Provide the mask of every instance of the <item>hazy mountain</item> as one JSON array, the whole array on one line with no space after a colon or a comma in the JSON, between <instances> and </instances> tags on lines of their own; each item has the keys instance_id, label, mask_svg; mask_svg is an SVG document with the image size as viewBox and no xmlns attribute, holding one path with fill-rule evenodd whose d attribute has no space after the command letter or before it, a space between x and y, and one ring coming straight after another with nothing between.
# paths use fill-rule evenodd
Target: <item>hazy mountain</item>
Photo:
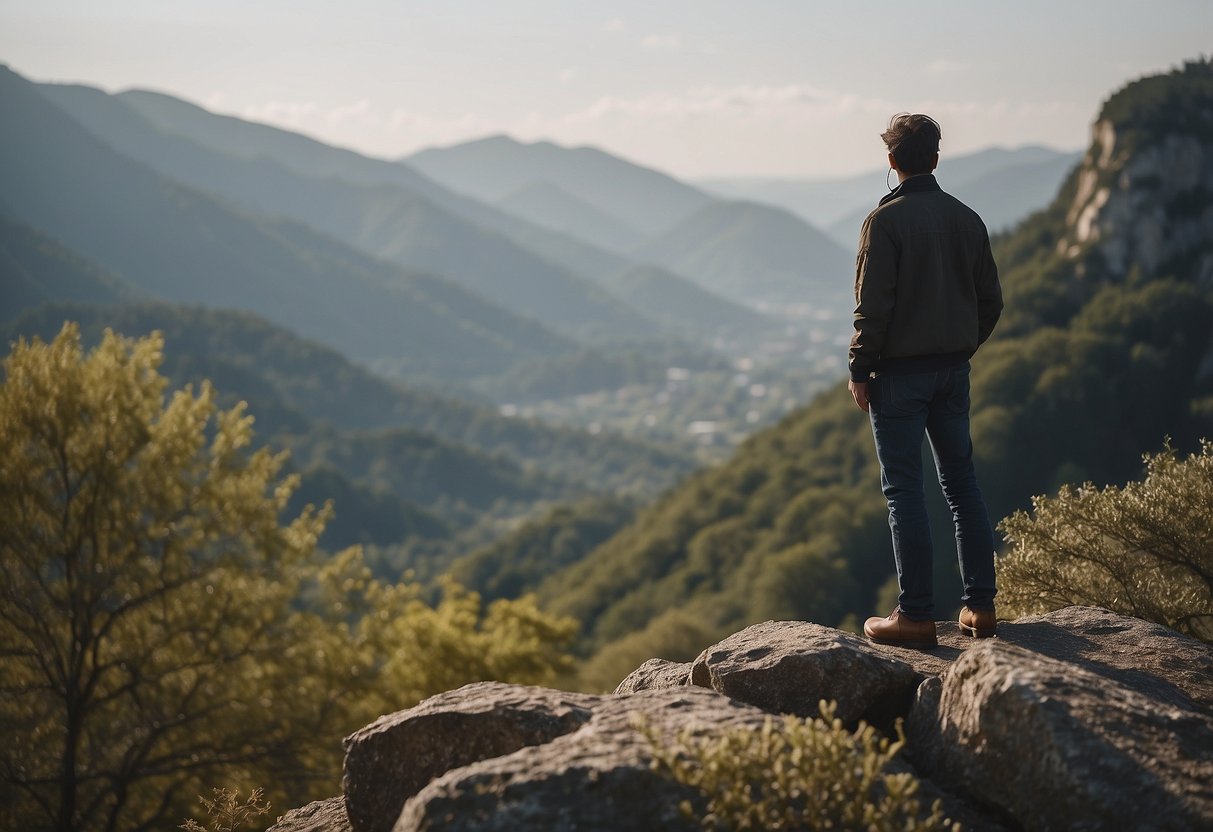
<instances>
[{"instance_id":1,"label":"hazy mountain","mask_svg":"<svg viewBox=\"0 0 1213 832\"><path fill-rule=\"evenodd\" d=\"M154 93L131 91L115 96L164 132L201 142L226 156L239 155L264 168L268 157L296 172L316 170L345 182L373 186L377 194L386 182L399 187L404 194L423 193L432 203L491 228L563 267L595 279L614 295L667 324L677 319L679 331L711 332L722 318L742 323L748 316L729 313L688 284L678 287L679 275L667 274L660 279L660 294L665 298L652 310L647 304L658 299L651 284L656 275L617 281L614 277L631 271L635 264L621 256L487 206L469 198L455 195L405 165L372 159L281 130L210 113L180 100ZM256 187L257 175L222 176L213 163L198 171L196 151L168 152L162 136L152 153L145 138L135 144L144 155L165 155L164 168L191 170L192 182L220 184L238 199L249 200L248 189ZM553 198L565 216L577 216L580 229L596 224L632 230L589 202L544 178L538 190L532 181L505 198L538 199L546 206L546 198ZM357 235L383 227L388 213L372 198L368 223L356 232L343 227L358 210L332 209L335 218L321 223L334 232ZM677 199L686 200L685 189L672 179L608 158L608 167L631 171L628 177L645 182L655 179ZM280 197L289 187L267 191L286 206L258 204L266 210L308 210L306 199ZM554 159L561 164L545 173L558 174L572 152L554 146L537 161L546 164ZM115 130L115 140L131 142L129 126ZM614 327L615 335L626 336L636 328ZM441 261L428 261L438 271L449 267ZM556 216L545 207L547 221L556 223ZM67 88L61 94L67 97L83 97ZM377 251L386 242L374 237L373 246ZM648 204L642 188L639 211ZM687 300L672 316L665 313ZM706 317L695 318L693 310L702 310ZM407 203L406 196L386 197ZM114 119L102 120L98 130ZM591 159L606 155L595 151Z\"/></svg>"},{"instance_id":2,"label":"hazy mountain","mask_svg":"<svg viewBox=\"0 0 1213 832\"><path fill-rule=\"evenodd\" d=\"M962 199L976 198L990 212L990 229L1007 227L1047 204L1080 154L1031 145L1013 149L992 148L953 157L942 152L938 174L945 187ZM848 250L857 243L859 224L886 191L887 168L875 167L853 176L831 178L719 178L696 182L710 192L727 198L753 200L786 208L815 226L827 231ZM1005 172L1013 169L1026 178L1024 183L1011 182L1012 189L1001 203L997 200L1001 189L1006 183Z\"/></svg>"},{"instance_id":3,"label":"hazy mountain","mask_svg":"<svg viewBox=\"0 0 1213 832\"><path fill-rule=\"evenodd\" d=\"M332 147L305 136L274 127L214 113L180 99L147 90L129 90L116 96L162 131L187 138L222 153L245 159L268 158L293 171L310 177L333 178L358 185L399 187L478 225L498 233L558 265L583 276L593 277L620 269L626 264L617 255L525 220L470 197L453 192L404 163L372 158L346 149Z\"/></svg>"},{"instance_id":4,"label":"hazy mountain","mask_svg":"<svg viewBox=\"0 0 1213 832\"><path fill-rule=\"evenodd\" d=\"M1140 475L1141 453L1160 449L1168 435L1179 450L1191 450L1213 427L1213 238L1201 231L1213 208L1213 63L1203 61L1132 83L1107 100L1096 123L1091 148L1050 205L998 240L996 250L1007 306L995 335L972 359L972 431L983 492L994 522L1066 482L1118 483ZM772 618L797 618L856 627L866 614L886 612L894 574L885 511L869 423L841 383L773 428L751 437L727 464L697 472L648 507L604 544L540 584L540 599L584 621L586 650L595 654L586 671L593 679L614 678L653 654L682 661L741 624ZM957 605L960 592L948 511L936 489L927 488L936 545L936 596L941 618Z\"/></svg>"},{"instance_id":5,"label":"hazy mountain","mask_svg":"<svg viewBox=\"0 0 1213 832\"><path fill-rule=\"evenodd\" d=\"M537 181L547 181L647 236L661 233L710 203L712 198L695 188L658 171L637 165L592 147L567 148L545 141L524 144L502 134L448 147L425 149L408 157L403 161L450 188L494 203Z\"/></svg>"},{"instance_id":6,"label":"hazy mountain","mask_svg":"<svg viewBox=\"0 0 1213 832\"><path fill-rule=\"evenodd\" d=\"M56 300L73 299L89 303L116 303L134 299L139 293L119 277L74 254L56 241L21 223L0 216L0 320L12 317L28 309Z\"/></svg>"},{"instance_id":7,"label":"hazy mountain","mask_svg":"<svg viewBox=\"0 0 1213 832\"><path fill-rule=\"evenodd\" d=\"M851 305L850 294L853 277L853 257L828 237L789 212L762 204L743 202L716 202L701 210L661 236L634 251L634 256L641 261L655 263L692 279L702 287L742 303L809 303L823 308L838 309Z\"/></svg>"},{"instance_id":8,"label":"hazy mountain","mask_svg":"<svg viewBox=\"0 0 1213 832\"><path fill-rule=\"evenodd\" d=\"M635 247L643 241L643 234L549 181L538 181L529 184L503 198L496 203L501 209L540 225L612 251L622 252Z\"/></svg>"},{"instance_id":9,"label":"hazy mountain","mask_svg":"<svg viewBox=\"0 0 1213 832\"><path fill-rule=\"evenodd\" d=\"M502 368L527 355L552 354L569 349L568 342L531 321L518 318L445 280L407 271L361 254L303 226L241 213L209 196L163 178L144 165L119 154L46 99L35 86L6 69L0 72L0 210L62 241L76 253L116 273L146 294L164 299L254 310L303 334L325 341L360 359L387 357L411 360L419 371L479 374Z\"/></svg>"},{"instance_id":10,"label":"hazy mountain","mask_svg":"<svg viewBox=\"0 0 1213 832\"><path fill-rule=\"evenodd\" d=\"M651 317L667 325L671 330L701 335L710 335L723 331L733 333L755 333L769 330L776 325L771 319L741 304L727 300L721 295L705 290L690 280L660 267L651 265L638 265L604 279L605 285Z\"/></svg>"},{"instance_id":11,"label":"hazy mountain","mask_svg":"<svg viewBox=\"0 0 1213 832\"><path fill-rule=\"evenodd\" d=\"M958 174L956 167L947 168L941 163L938 178L942 187L975 210L981 215L991 233L1005 231L1035 211L1045 207L1055 195L1068 174L1075 166L1082 155L1076 152L1056 155L1050 158L1013 162L976 172L968 178ZM858 241L859 229L874 205L862 206L825 228L826 232L842 244L854 247ZM1010 153L1004 152L993 157L999 158Z\"/></svg>"},{"instance_id":12,"label":"hazy mountain","mask_svg":"<svg viewBox=\"0 0 1213 832\"><path fill-rule=\"evenodd\" d=\"M304 176L263 155L248 160L214 151L183 137L160 131L120 99L83 86L41 85L41 92L121 153L145 163L167 178L222 196L258 213L288 217L330 235L364 252L411 268L440 274L512 311L579 334L607 333L627 337L651 335L657 330L652 323L598 286L437 205L412 190L389 185L358 185L331 177Z\"/></svg>"}]
</instances>

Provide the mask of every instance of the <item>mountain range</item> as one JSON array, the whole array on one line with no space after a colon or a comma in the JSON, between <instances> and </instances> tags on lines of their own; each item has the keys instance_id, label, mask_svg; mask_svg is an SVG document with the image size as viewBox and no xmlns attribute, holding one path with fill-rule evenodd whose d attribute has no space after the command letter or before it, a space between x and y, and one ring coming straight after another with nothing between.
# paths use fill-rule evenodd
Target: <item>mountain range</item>
<instances>
[{"instance_id":1,"label":"mountain range","mask_svg":"<svg viewBox=\"0 0 1213 832\"><path fill-rule=\"evenodd\" d=\"M1081 155L1030 144L1012 149L992 148L953 157L947 153L945 143L936 175L943 187L980 213L991 232L1005 231L1037 209L1043 208L1056 194L1067 173L1074 167ZM848 251L855 246L862 221L885 190L888 168L878 168L846 177L807 179L714 178L697 182L707 191L727 198L752 200L782 207L821 229Z\"/></svg>"},{"instance_id":2,"label":"mountain range","mask_svg":"<svg viewBox=\"0 0 1213 832\"><path fill-rule=\"evenodd\" d=\"M212 113L166 94L35 83L0 69L0 327L8 338L53 335L64 319L78 320L91 340L107 325L130 335L165 331L165 370L175 385L212 379L226 404L248 401L262 441L290 449L306 483L297 500L339 499L326 547L358 542L385 549L380 568L448 568L493 597L535 590L549 607L579 616L588 674L608 674L656 651L674 653L753 616L806 616L841 624L869 609L890 566L870 438L839 387L750 439L726 465L699 469L690 452L610 434L503 416L493 404L650 384L654 401L675 395L691 369L708 368L749 396L765 395L715 345L732 340L755 354L783 355L787 310L804 305L838 322L849 306L853 254L803 216L807 199L842 223L881 193L863 177L820 183L764 183L783 201L690 184L597 150L494 137L395 160L375 159L282 130ZM1146 239L1125 255L1113 213L1099 226L1100 205L1157 204L1172 219L1204 205L1179 184L1165 198L1139 191L1117 203L1115 174L1095 147L1072 175L1073 156L1036 147L949 159L939 173L989 203L987 220L1044 207L996 242L1010 310L973 377L990 392L975 395L974 428L991 474L990 501L998 513L1024 504L1027 495L1085 474L1106 482L1129 476L1139 451L1155 447L1163 432L1190 440L1210 391L1191 355L1203 355L1209 299L1185 270L1206 255L1185 248L1160 261ZM1184 133L1136 125L1145 104L1120 105L1105 107L1126 148L1155 145ZM1136 388L1151 391L1150 406L1092 426L1078 423L1066 397L1114 406ZM827 331L809 352L784 358L803 363L834 349ZM1133 183L1162 176L1157 159ZM1195 69L1166 83L1189 90ZM1204 107L1204 100L1183 91L1185 106Z\"/></svg>"}]
</instances>

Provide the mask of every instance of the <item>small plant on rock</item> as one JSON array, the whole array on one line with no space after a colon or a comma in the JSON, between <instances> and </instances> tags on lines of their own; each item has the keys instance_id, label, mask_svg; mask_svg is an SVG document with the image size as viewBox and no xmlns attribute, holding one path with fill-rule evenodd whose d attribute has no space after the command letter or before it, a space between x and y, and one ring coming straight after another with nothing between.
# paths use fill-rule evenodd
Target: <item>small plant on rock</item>
<instances>
[{"instance_id":1,"label":"small plant on rock","mask_svg":"<svg viewBox=\"0 0 1213 832\"><path fill-rule=\"evenodd\" d=\"M212 798L198 797L209 819L209 826L203 826L193 819L189 819L179 827L186 832L235 832L248 826L258 818L268 813L270 809L270 802L263 800L263 789L254 789L245 801L241 801L238 790L229 790L225 788L214 788Z\"/></svg>"},{"instance_id":2,"label":"small plant on rock","mask_svg":"<svg viewBox=\"0 0 1213 832\"><path fill-rule=\"evenodd\" d=\"M835 704L820 703L821 718L804 719L788 715L779 720L768 718L760 729L736 728L701 737L686 729L671 742L644 722L637 725L650 742L654 768L703 793L707 810L698 818L704 830L787 830L862 829L877 832L922 832L960 829L945 819L938 800L926 814L916 796L921 783L910 772L888 773L889 764L906 743L899 722L897 741L879 735L873 727L862 723L851 733L835 715ZM689 818L697 813L690 800L680 807Z\"/></svg>"}]
</instances>

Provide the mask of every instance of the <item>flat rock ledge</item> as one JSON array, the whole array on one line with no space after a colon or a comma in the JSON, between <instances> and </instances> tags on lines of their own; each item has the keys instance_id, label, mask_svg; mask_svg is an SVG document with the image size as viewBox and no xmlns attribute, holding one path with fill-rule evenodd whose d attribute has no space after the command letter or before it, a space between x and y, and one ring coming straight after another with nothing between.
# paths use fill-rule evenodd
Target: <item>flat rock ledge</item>
<instances>
[{"instance_id":1,"label":"flat rock ledge","mask_svg":"<svg viewBox=\"0 0 1213 832\"><path fill-rule=\"evenodd\" d=\"M759 727L772 714L817 715L819 700L836 700L838 717L891 729L893 719L904 716L909 745L894 766L923 778L922 798L943 800L946 814L967 829L1213 829L1213 647L1153 624L1095 608L1072 607L999 625L998 637L979 641L962 636L954 624L939 623L940 647L928 652L876 645L851 634L804 622L767 622L747 628L704 650L693 663L651 659L621 682L614 695L595 696L527 686L479 683L432 697L412 708L382 718L346 739L344 797L307 805L281 817L272 832L412 832L416 830L687 830L698 828L677 809L684 800L702 809L701 797L652 770L648 741L636 728L639 717L664 737L686 730L710 735L731 726Z\"/></svg>"},{"instance_id":2,"label":"flat rock ledge","mask_svg":"<svg viewBox=\"0 0 1213 832\"><path fill-rule=\"evenodd\" d=\"M861 719L883 726L908 712L920 677L911 664L874 649L866 639L821 625L794 621L769 621L746 628L704 651L694 662L690 679L694 685L708 688L775 713L789 713L804 717L817 716L821 699L837 701L836 717L851 723Z\"/></svg>"}]
</instances>

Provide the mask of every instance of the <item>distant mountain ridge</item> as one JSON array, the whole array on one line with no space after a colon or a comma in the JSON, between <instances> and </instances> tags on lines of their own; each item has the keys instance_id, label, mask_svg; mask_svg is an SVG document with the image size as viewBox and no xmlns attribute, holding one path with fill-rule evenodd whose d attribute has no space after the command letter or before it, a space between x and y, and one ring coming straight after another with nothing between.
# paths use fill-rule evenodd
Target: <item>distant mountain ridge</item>
<instances>
[{"instance_id":1,"label":"distant mountain ridge","mask_svg":"<svg viewBox=\"0 0 1213 832\"><path fill-rule=\"evenodd\" d=\"M364 253L446 278L515 313L572 333L597 331L634 337L656 334L653 324L596 285L451 212L412 190L387 184L362 185L335 178L304 175L280 164L275 157L261 155L244 159L211 150L183 136L160 132L121 99L87 87L43 85L38 90L118 151L147 164L163 176L237 202L241 207L271 216L283 216L329 234Z\"/></svg>"},{"instance_id":2,"label":"distant mountain ridge","mask_svg":"<svg viewBox=\"0 0 1213 832\"><path fill-rule=\"evenodd\" d=\"M267 156L290 170L309 177L330 178L370 187L397 186L424 198L469 221L501 235L578 274L589 277L619 269L624 263L615 255L494 208L488 204L450 190L406 164L368 157L347 149L333 147L288 130L211 112L176 97L136 88L119 93L115 96L164 132L187 138L216 151L248 160Z\"/></svg>"},{"instance_id":3,"label":"distant mountain ridge","mask_svg":"<svg viewBox=\"0 0 1213 832\"><path fill-rule=\"evenodd\" d=\"M424 149L401 160L451 188L493 203L538 181L548 181L647 236L661 233L714 199L694 187L655 170L619 158L593 147L568 148L546 141L523 143L502 134L447 147Z\"/></svg>"},{"instance_id":4,"label":"distant mountain ridge","mask_svg":"<svg viewBox=\"0 0 1213 832\"><path fill-rule=\"evenodd\" d=\"M506 211L557 231L563 232L616 252L624 252L640 244L644 240L644 235L612 216L547 180L531 182L496 202L499 207Z\"/></svg>"},{"instance_id":5,"label":"distant mountain ridge","mask_svg":"<svg viewBox=\"0 0 1213 832\"><path fill-rule=\"evenodd\" d=\"M1079 151L1061 151L1037 145L1027 145L1011 149L996 147L954 157L946 153L946 141L937 175L944 187L981 214L992 231L1008 228L1034 210L1044 207L1055 194L1065 176L1081 157ZM884 192L887 169L874 168L856 175L834 178L719 178L699 180L699 184L708 192L736 199L749 199L781 206L829 233L832 238L848 249L854 246L858 238L859 225Z\"/></svg>"},{"instance_id":6,"label":"distant mountain ridge","mask_svg":"<svg viewBox=\"0 0 1213 832\"><path fill-rule=\"evenodd\" d=\"M212 113L166 95L133 90L104 99L86 96L77 87L43 87L49 93L87 105L94 115L101 104L110 111L102 126L114 120L115 104L124 103L168 136L134 135L128 118L114 138L139 155L159 160L162 172L179 171L199 187L217 189L260 210L289 213L372 253L451 275L480 292L515 309L537 297L549 323L578 335L612 339L655 335L651 322L638 319L634 309L648 311L625 286L608 278L632 267L632 262L595 244L608 224L630 242L635 233L566 192L550 193L537 204L505 212L448 190L404 164L372 159L275 128ZM690 303L680 317L695 331L712 334L713 319L694 320ZM500 280L475 279L516 263ZM517 284L536 286L543 279L553 289L519 292ZM691 293L692 286L669 287L670 294ZM592 320L585 326L576 317L579 309ZM579 217L575 228L565 226L573 213ZM209 159L194 142L204 145L212 154ZM633 309L618 309L615 298ZM542 262L520 258L537 254ZM598 286L576 282L586 277ZM595 232L577 236L588 227Z\"/></svg>"},{"instance_id":7,"label":"distant mountain ridge","mask_svg":"<svg viewBox=\"0 0 1213 832\"><path fill-rule=\"evenodd\" d=\"M531 356L559 353L572 347L567 340L491 304L448 281L395 267L357 252L299 224L253 216L196 190L168 181L144 165L117 152L44 97L36 86L6 69L0 72L0 211L64 243L73 252L115 273L148 297L249 309L302 333L327 342L360 359L409 357L421 371L481 374Z\"/></svg>"},{"instance_id":8,"label":"distant mountain ridge","mask_svg":"<svg viewBox=\"0 0 1213 832\"><path fill-rule=\"evenodd\" d=\"M666 233L650 241L632 252L638 260L657 264L695 279L703 288L742 303L809 303L820 308L837 311L851 305L850 294L853 277L853 257L823 234L789 212L763 204L744 202L716 202L697 212Z\"/></svg>"}]
</instances>

